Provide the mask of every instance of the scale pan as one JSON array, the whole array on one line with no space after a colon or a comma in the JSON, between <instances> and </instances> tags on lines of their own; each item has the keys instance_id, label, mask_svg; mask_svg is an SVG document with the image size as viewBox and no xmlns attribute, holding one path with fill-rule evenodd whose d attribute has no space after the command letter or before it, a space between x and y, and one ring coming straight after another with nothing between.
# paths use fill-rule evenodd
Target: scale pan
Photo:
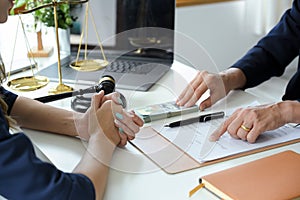
<instances>
[{"instance_id":1,"label":"scale pan","mask_svg":"<svg viewBox=\"0 0 300 200\"><path fill-rule=\"evenodd\" d=\"M107 66L109 63L108 61L99 59L95 59L93 60L85 60L75 61L70 64L70 67L78 71L83 71L87 72L92 71L96 71L101 69Z\"/></svg>"},{"instance_id":2,"label":"scale pan","mask_svg":"<svg viewBox=\"0 0 300 200\"><path fill-rule=\"evenodd\" d=\"M18 91L33 91L41 88L45 86L49 83L49 79L47 77L41 76L25 76L27 77L22 77L15 79L11 80L6 84L12 89Z\"/></svg>"},{"instance_id":3,"label":"scale pan","mask_svg":"<svg viewBox=\"0 0 300 200\"><path fill-rule=\"evenodd\" d=\"M156 39L155 37L149 37L139 38L135 38L131 37L130 39L129 37L129 41L132 46L137 47L142 47L150 45L158 44L162 41Z\"/></svg>"}]
</instances>

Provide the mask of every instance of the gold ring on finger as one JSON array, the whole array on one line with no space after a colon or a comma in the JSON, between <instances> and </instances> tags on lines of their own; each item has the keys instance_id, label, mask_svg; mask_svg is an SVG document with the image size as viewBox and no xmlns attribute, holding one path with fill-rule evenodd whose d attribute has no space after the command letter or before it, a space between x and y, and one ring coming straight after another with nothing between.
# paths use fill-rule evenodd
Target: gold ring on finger
<instances>
[{"instance_id":1,"label":"gold ring on finger","mask_svg":"<svg viewBox=\"0 0 300 200\"><path fill-rule=\"evenodd\" d=\"M241 125L240 127L247 132L248 132L252 129L245 126L246 125Z\"/></svg>"}]
</instances>

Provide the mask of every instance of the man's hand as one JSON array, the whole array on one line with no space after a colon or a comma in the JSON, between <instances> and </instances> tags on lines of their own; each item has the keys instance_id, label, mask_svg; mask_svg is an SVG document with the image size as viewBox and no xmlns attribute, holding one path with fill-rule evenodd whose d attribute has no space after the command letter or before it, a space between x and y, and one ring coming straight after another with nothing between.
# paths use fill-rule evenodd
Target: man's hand
<instances>
[{"instance_id":1,"label":"man's hand","mask_svg":"<svg viewBox=\"0 0 300 200\"><path fill-rule=\"evenodd\" d=\"M206 108L210 107L216 102L227 95L228 91L225 90L224 82L223 82L222 78L223 77L218 74L209 73L206 71L199 71L196 76L183 91L180 95L176 101L177 105L182 106L189 107L195 105L196 103L208 89L210 93L209 97L202 102L201 103L199 107L200 110L204 110Z\"/></svg>"},{"instance_id":2,"label":"man's hand","mask_svg":"<svg viewBox=\"0 0 300 200\"><path fill-rule=\"evenodd\" d=\"M260 134L264 132L269 130L273 130L282 126L288 122L287 115L283 114L285 113L283 104L288 102L280 102L275 104L244 108L245 109L239 109L232 114L210 137L210 141L215 141L219 139L226 131L234 138L244 140L253 143L256 141Z\"/></svg>"}]
</instances>

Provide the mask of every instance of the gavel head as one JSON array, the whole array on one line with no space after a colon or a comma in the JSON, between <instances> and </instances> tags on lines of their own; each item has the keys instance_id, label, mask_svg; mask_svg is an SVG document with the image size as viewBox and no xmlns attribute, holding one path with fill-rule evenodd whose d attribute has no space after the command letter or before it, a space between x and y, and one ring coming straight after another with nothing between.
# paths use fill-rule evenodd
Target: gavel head
<instances>
[{"instance_id":1,"label":"gavel head","mask_svg":"<svg viewBox=\"0 0 300 200\"><path fill-rule=\"evenodd\" d=\"M115 80L112 76L106 75L104 75L100 80L98 85L96 87L96 92L100 92L102 90L104 91L105 95L111 93L115 91ZM120 94L120 98L122 102L122 107L125 108L127 107L127 102L125 97L122 93L118 93Z\"/></svg>"},{"instance_id":2,"label":"gavel head","mask_svg":"<svg viewBox=\"0 0 300 200\"><path fill-rule=\"evenodd\" d=\"M115 91L115 81L113 77L108 75L104 75L100 80L98 85L96 87L96 92L100 92L102 89L106 95L107 94L111 93Z\"/></svg>"}]
</instances>

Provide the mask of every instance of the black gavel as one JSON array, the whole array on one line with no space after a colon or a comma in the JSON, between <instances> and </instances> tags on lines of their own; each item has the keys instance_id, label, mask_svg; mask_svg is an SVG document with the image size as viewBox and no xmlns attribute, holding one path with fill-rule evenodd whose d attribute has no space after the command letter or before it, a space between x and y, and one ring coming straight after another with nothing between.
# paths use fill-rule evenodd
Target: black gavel
<instances>
[{"instance_id":1,"label":"black gavel","mask_svg":"<svg viewBox=\"0 0 300 200\"><path fill-rule=\"evenodd\" d=\"M68 92L59 94L50 95L37 98L33 99L44 103L46 103L62 99L67 98L74 96L86 94L91 93L97 93L103 90L105 94L108 94L114 92L115 88L115 82L114 78L108 75L104 75L106 76L102 76L102 77L97 85L85 89L81 89L77 91Z\"/></svg>"},{"instance_id":2,"label":"black gavel","mask_svg":"<svg viewBox=\"0 0 300 200\"><path fill-rule=\"evenodd\" d=\"M102 77L97 85L84 89L82 89L75 91L58 94L45 96L37 98L34 99L43 103L46 103L71 97L75 97L71 100L71 106L73 110L80 112L84 112L90 107L91 99L90 97L86 97L82 95L86 94L97 93L103 90L105 95L111 93L115 91L115 81L113 77L108 75L106 75L102 76ZM122 100L122 104L123 108L126 108L127 103L125 98L120 92L120 99Z\"/></svg>"}]
</instances>

